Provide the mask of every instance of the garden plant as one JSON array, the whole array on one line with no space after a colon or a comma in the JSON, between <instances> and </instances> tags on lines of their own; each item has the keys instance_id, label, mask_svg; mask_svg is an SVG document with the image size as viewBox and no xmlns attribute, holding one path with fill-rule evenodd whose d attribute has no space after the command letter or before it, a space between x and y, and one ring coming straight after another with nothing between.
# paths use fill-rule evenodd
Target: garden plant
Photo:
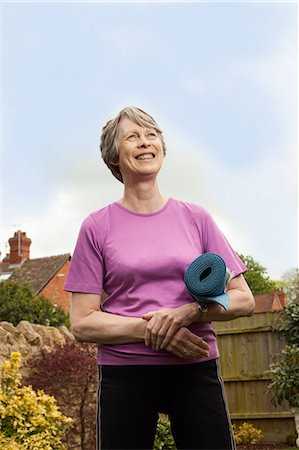
<instances>
[{"instance_id":1,"label":"garden plant","mask_svg":"<svg viewBox=\"0 0 299 450\"><path fill-rule=\"evenodd\" d=\"M73 426L66 437L67 443L70 448L80 444L82 449L95 449L96 398L96 393L98 382L98 374L96 360L96 347L92 344L80 343L74 340L69 340L62 346L55 347L50 351L46 350L42 350L40 354L27 361L31 369L30 374L25 380L25 384L30 384L36 389L43 389L46 393L55 397L62 412L71 416L74 421Z\"/></svg>"},{"instance_id":2,"label":"garden plant","mask_svg":"<svg viewBox=\"0 0 299 450\"><path fill-rule=\"evenodd\" d=\"M58 327L62 325L70 326L68 316L60 307L41 296L36 296L30 284L25 282L16 282L7 280L0 283L0 321L6 321L12 323L15 327L20 321L25 320L31 323L54 326Z\"/></svg>"},{"instance_id":3,"label":"garden plant","mask_svg":"<svg viewBox=\"0 0 299 450\"><path fill-rule=\"evenodd\" d=\"M270 373L272 376L272 380L269 386L272 396L272 400L275 405L280 405L283 400L288 400L290 407L299 408L299 332L299 304L294 302L285 307L278 321L274 327L274 331L281 333L284 337L287 344L285 348L282 352L283 359L275 364L271 365L270 369Z\"/></svg>"},{"instance_id":4,"label":"garden plant","mask_svg":"<svg viewBox=\"0 0 299 450\"><path fill-rule=\"evenodd\" d=\"M8 450L62 450L66 449L62 439L65 432L72 424L72 419L65 416L58 409L55 398L46 394L40 390L36 391L30 386L21 386L21 376L19 370L21 355L19 352L13 352L10 359L3 362L0 368L0 448Z\"/></svg>"}]
</instances>

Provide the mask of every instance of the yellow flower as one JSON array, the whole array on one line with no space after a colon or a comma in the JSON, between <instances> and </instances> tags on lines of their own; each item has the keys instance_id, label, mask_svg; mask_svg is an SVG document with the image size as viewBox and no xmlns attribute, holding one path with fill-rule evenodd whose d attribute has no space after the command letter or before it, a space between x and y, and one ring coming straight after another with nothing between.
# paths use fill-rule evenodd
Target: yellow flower
<instances>
[{"instance_id":1,"label":"yellow flower","mask_svg":"<svg viewBox=\"0 0 299 450\"><path fill-rule=\"evenodd\" d=\"M63 415L57 407L55 398L46 394L41 390L35 392L31 386L24 386L20 387L21 376L19 372L19 367L21 356L20 352L12 352L10 360L4 361L0 367L0 447L7 450L64 450L65 448L61 441L63 434L71 425L73 420Z\"/></svg>"}]
</instances>

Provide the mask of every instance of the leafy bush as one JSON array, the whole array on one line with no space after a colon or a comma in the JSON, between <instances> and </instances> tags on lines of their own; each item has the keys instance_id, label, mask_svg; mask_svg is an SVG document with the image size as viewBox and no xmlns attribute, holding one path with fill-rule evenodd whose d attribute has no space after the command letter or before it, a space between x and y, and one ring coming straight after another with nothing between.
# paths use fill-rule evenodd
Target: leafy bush
<instances>
[{"instance_id":1,"label":"leafy bush","mask_svg":"<svg viewBox=\"0 0 299 450\"><path fill-rule=\"evenodd\" d=\"M175 442L172 435L170 426L170 422L167 416L165 417L160 417L158 421L156 433L153 450L176 450ZM262 431L256 428L251 424L244 421L239 427L233 426L233 431L236 443L237 444L256 444L261 440L263 436Z\"/></svg>"},{"instance_id":2,"label":"leafy bush","mask_svg":"<svg viewBox=\"0 0 299 450\"><path fill-rule=\"evenodd\" d=\"M282 279L282 285L283 289L286 294L288 301L294 303L299 303L299 268L297 267L289 270L283 274Z\"/></svg>"},{"instance_id":3,"label":"leafy bush","mask_svg":"<svg viewBox=\"0 0 299 450\"><path fill-rule=\"evenodd\" d=\"M285 443L286 445L295 447L296 445L296 440L298 436L296 431L290 433L286 436L285 441Z\"/></svg>"},{"instance_id":4,"label":"leafy bush","mask_svg":"<svg viewBox=\"0 0 299 450\"><path fill-rule=\"evenodd\" d=\"M233 431L235 440L237 445L240 444L250 445L255 444L261 440L263 436L263 435L262 431L256 428L251 424L246 422L243 422L238 428L234 423L233 427Z\"/></svg>"},{"instance_id":5,"label":"leafy bush","mask_svg":"<svg viewBox=\"0 0 299 450\"><path fill-rule=\"evenodd\" d=\"M254 258L248 255L239 254L239 256L246 266L248 270L244 275L245 278L253 294L259 294L271 292L276 289L276 283L270 279L267 273L267 269L258 262L254 260Z\"/></svg>"},{"instance_id":6,"label":"leafy bush","mask_svg":"<svg viewBox=\"0 0 299 450\"><path fill-rule=\"evenodd\" d=\"M56 406L54 397L48 396L42 391L35 392L31 386L20 386L21 380L19 369L21 354L17 352L11 353L11 359L3 362L0 368L0 447L7 450L61 450L66 449L61 440L65 430L71 426L72 420L61 413Z\"/></svg>"},{"instance_id":7,"label":"leafy bush","mask_svg":"<svg viewBox=\"0 0 299 450\"><path fill-rule=\"evenodd\" d=\"M60 347L55 347L51 352L44 350L38 355L27 361L31 369L31 374L25 379L26 383L30 384L36 389L43 389L46 393L54 396L62 412L66 413L74 419L74 425L67 438L70 447L74 444L79 435L81 448L90 449L95 448L96 398L96 390L98 382L98 375L96 360L96 345L79 343L75 341L67 341L66 344Z\"/></svg>"},{"instance_id":8,"label":"leafy bush","mask_svg":"<svg viewBox=\"0 0 299 450\"><path fill-rule=\"evenodd\" d=\"M176 450L176 448L173 437L171 432L170 423L170 422L167 416L163 417L161 416L158 421L157 426L153 450Z\"/></svg>"},{"instance_id":9,"label":"leafy bush","mask_svg":"<svg viewBox=\"0 0 299 450\"><path fill-rule=\"evenodd\" d=\"M283 400L287 400L291 407L299 407L299 347L295 344L290 346L286 346L282 353L284 357L283 361L270 365L270 373L273 377L271 382L268 387L272 390L272 400L275 406L280 405Z\"/></svg>"},{"instance_id":10,"label":"leafy bush","mask_svg":"<svg viewBox=\"0 0 299 450\"><path fill-rule=\"evenodd\" d=\"M289 303L283 310L280 314L279 318L276 322L273 327L273 331L280 332L284 337L287 343L291 345L294 344L299 346L299 304L295 303Z\"/></svg>"},{"instance_id":11,"label":"leafy bush","mask_svg":"<svg viewBox=\"0 0 299 450\"><path fill-rule=\"evenodd\" d=\"M30 284L28 283L20 283L7 280L0 282L0 321L7 321L12 323L16 326L21 320L26 320L32 323L44 325L60 326L63 325L70 326L68 317L62 309L45 298L40 296L36 296Z\"/></svg>"},{"instance_id":12,"label":"leafy bush","mask_svg":"<svg viewBox=\"0 0 299 450\"><path fill-rule=\"evenodd\" d=\"M272 380L268 387L270 388L272 396L272 401L275 406L280 405L286 399L291 407L299 407L299 373L298 369L299 365L299 304L295 303L290 303L283 310L273 327L274 331L281 333L284 337L288 345L284 349L282 352L282 360L279 362L271 365L269 373L272 375Z\"/></svg>"}]
</instances>

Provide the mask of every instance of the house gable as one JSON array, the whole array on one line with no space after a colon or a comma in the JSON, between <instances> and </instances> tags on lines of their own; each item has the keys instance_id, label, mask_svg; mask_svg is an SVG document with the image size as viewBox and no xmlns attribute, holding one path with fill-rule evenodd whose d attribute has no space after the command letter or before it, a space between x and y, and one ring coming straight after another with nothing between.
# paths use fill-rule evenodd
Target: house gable
<instances>
[{"instance_id":1,"label":"house gable","mask_svg":"<svg viewBox=\"0 0 299 450\"><path fill-rule=\"evenodd\" d=\"M61 307L67 312L69 312L70 294L64 291L64 283L66 274L69 266L70 254L65 254L63 255L59 255L47 257L32 259L25 261L20 268L17 269L10 278L11 281L20 282L29 282L31 285L36 295L42 295Z\"/></svg>"}]
</instances>

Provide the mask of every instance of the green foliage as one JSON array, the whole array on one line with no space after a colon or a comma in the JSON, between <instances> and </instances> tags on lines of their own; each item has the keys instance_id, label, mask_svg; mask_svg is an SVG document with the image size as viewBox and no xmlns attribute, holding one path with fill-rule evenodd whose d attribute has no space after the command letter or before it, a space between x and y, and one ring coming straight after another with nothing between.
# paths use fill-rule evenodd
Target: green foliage
<instances>
[{"instance_id":1,"label":"green foliage","mask_svg":"<svg viewBox=\"0 0 299 450\"><path fill-rule=\"evenodd\" d=\"M289 270L282 276L282 278L283 288L286 294L289 303L290 302L299 304L299 270L298 268L294 268Z\"/></svg>"},{"instance_id":2,"label":"green foliage","mask_svg":"<svg viewBox=\"0 0 299 450\"><path fill-rule=\"evenodd\" d=\"M270 365L270 372L273 377L269 387L271 389L272 401L275 406L280 405L283 400L287 400L291 407L299 407L299 347L296 345L288 345L282 352L284 358L281 362Z\"/></svg>"},{"instance_id":3,"label":"green foliage","mask_svg":"<svg viewBox=\"0 0 299 450\"><path fill-rule=\"evenodd\" d=\"M296 431L290 433L286 436L285 440L285 444L289 446L294 446L294 447L296 446L296 442L297 436L298 436Z\"/></svg>"},{"instance_id":4,"label":"green foliage","mask_svg":"<svg viewBox=\"0 0 299 450\"><path fill-rule=\"evenodd\" d=\"M291 407L299 407L299 322L299 303L289 303L282 311L277 322L273 325L273 330L282 334L288 344L282 352L283 357L282 361L271 365L270 372L273 378L269 386L272 396L272 401L276 406L281 404L283 400L287 400Z\"/></svg>"},{"instance_id":5,"label":"green foliage","mask_svg":"<svg viewBox=\"0 0 299 450\"><path fill-rule=\"evenodd\" d=\"M95 428L96 417L95 398L95 391L98 381L98 368L96 362L96 346L93 344L81 343L71 340L66 342L63 346L57 346L50 350L43 350L37 355L28 360L27 363L31 369L28 377L24 380L26 384L32 385L34 389L42 389L48 394L54 396L56 399L61 411L74 419L73 429L66 436L68 447L72 448L78 445L78 436L80 436L80 445L82 449L94 449L96 445Z\"/></svg>"},{"instance_id":6,"label":"green foliage","mask_svg":"<svg viewBox=\"0 0 299 450\"><path fill-rule=\"evenodd\" d=\"M299 346L299 304L295 303L289 303L283 310L280 314L278 319L273 326L273 330L281 333L284 337L287 343L291 345L293 344Z\"/></svg>"},{"instance_id":7,"label":"green foliage","mask_svg":"<svg viewBox=\"0 0 299 450\"><path fill-rule=\"evenodd\" d=\"M267 273L267 269L259 263L255 261L253 257L246 255L239 254L239 256L246 266L248 270L244 275L245 278L253 294L259 294L271 292L276 289L276 282L271 280L270 279Z\"/></svg>"},{"instance_id":8,"label":"green foliage","mask_svg":"<svg viewBox=\"0 0 299 450\"><path fill-rule=\"evenodd\" d=\"M45 298L35 295L29 283L20 283L7 280L7 281L0 282L0 321L7 321L12 323L16 326L21 320L26 320L32 323L44 325L58 326L65 325L69 328L69 319L62 309Z\"/></svg>"},{"instance_id":9,"label":"green foliage","mask_svg":"<svg viewBox=\"0 0 299 450\"><path fill-rule=\"evenodd\" d=\"M19 372L19 366L21 354L17 352L11 353L11 359L4 362L0 368L0 447L9 450L63 450L65 447L61 440L65 431L71 426L72 420L61 413L58 409L55 403L55 398L47 395L41 390L35 392L31 386L20 386L21 380L21 376Z\"/></svg>"},{"instance_id":10,"label":"green foliage","mask_svg":"<svg viewBox=\"0 0 299 450\"><path fill-rule=\"evenodd\" d=\"M170 423L168 417L160 417L157 424L156 434L155 437L153 450L176 450L176 448L173 437L171 432Z\"/></svg>"},{"instance_id":11,"label":"green foliage","mask_svg":"<svg viewBox=\"0 0 299 450\"><path fill-rule=\"evenodd\" d=\"M262 431L256 428L251 424L246 422L244 422L238 427L235 425L233 425L233 431L235 440L237 445L242 444L249 445L253 445L257 443L262 439L263 435Z\"/></svg>"}]
</instances>

